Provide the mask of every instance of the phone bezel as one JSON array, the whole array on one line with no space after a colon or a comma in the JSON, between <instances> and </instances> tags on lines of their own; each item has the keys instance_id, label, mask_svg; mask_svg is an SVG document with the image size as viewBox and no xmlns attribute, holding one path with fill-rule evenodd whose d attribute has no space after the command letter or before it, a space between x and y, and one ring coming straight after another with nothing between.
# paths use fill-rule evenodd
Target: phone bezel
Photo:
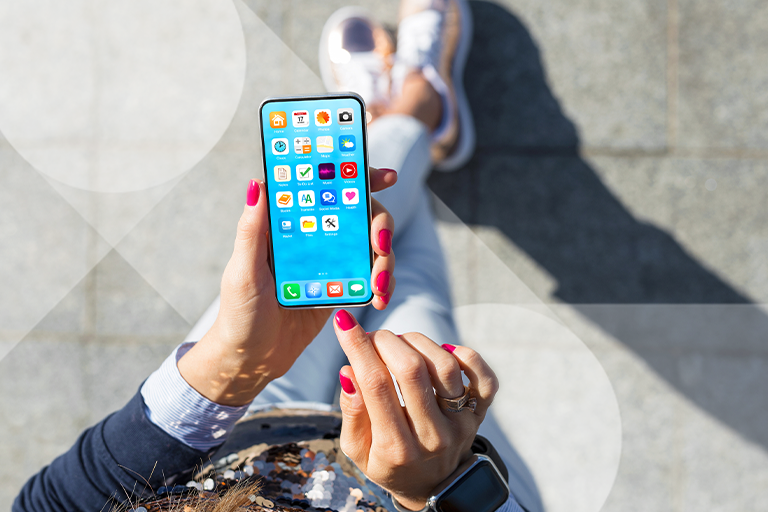
<instances>
[{"instance_id":1,"label":"phone bezel","mask_svg":"<svg viewBox=\"0 0 768 512\"><path fill-rule=\"evenodd\" d=\"M374 252L371 243L371 233L372 215L368 152L367 125L367 120L365 102L358 94L350 92L330 93L318 95L310 95L275 97L266 98L259 106L259 131L261 139L262 159L264 182L267 198L269 226L269 262L275 288L275 298L279 306L286 309L308 309L348 307L363 307L369 305L375 297L371 283L370 271L366 279L369 285L369 299L365 302L353 302L349 303L341 302L311 305L313 304L287 305L281 303L274 263L274 247L272 241L271 196L269 189L268 169L266 160L267 154L264 132L264 120L263 116L264 108L268 103L299 101L314 101L344 99L353 99L359 103L362 115L363 151L366 202L367 208L369 268L372 273L374 261Z\"/></svg>"}]
</instances>

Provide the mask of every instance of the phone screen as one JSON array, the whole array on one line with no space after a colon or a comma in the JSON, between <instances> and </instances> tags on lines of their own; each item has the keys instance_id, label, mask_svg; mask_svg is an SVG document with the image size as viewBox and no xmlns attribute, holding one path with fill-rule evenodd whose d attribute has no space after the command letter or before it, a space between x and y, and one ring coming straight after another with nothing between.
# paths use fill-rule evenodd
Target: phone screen
<instances>
[{"instance_id":1,"label":"phone screen","mask_svg":"<svg viewBox=\"0 0 768 512\"><path fill-rule=\"evenodd\" d=\"M269 206L271 247L278 303L285 307L337 306L365 305L373 298L370 282L373 252L370 243L370 200L364 102L354 94L267 100L260 107L260 114L265 180Z\"/></svg>"}]
</instances>

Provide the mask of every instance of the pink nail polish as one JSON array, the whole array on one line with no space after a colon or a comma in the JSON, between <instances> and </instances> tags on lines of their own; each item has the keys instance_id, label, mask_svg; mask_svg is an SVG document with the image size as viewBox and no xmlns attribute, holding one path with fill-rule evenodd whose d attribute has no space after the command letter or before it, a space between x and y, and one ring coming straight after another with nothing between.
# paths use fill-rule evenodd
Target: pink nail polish
<instances>
[{"instance_id":1,"label":"pink nail polish","mask_svg":"<svg viewBox=\"0 0 768 512\"><path fill-rule=\"evenodd\" d=\"M390 230L384 229L379 232L379 249L387 254L390 254L391 250L391 242L392 234Z\"/></svg>"},{"instance_id":2,"label":"pink nail polish","mask_svg":"<svg viewBox=\"0 0 768 512\"><path fill-rule=\"evenodd\" d=\"M448 344L442 344L441 346L442 348L450 353L453 353L456 348L456 346Z\"/></svg>"},{"instance_id":3,"label":"pink nail polish","mask_svg":"<svg viewBox=\"0 0 768 512\"><path fill-rule=\"evenodd\" d=\"M339 377L342 388L345 393L352 395L356 392L354 385L350 378L347 377L340 372Z\"/></svg>"},{"instance_id":4,"label":"pink nail polish","mask_svg":"<svg viewBox=\"0 0 768 512\"><path fill-rule=\"evenodd\" d=\"M247 195L247 206L254 206L258 203L260 192L259 183L255 180L250 180Z\"/></svg>"},{"instance_id":5,"label":"pink nail polish","mask_svg":"<svg viewBox=\"0 0 768 512\"><path fill-rule=\"evenodd\" d=\"M387 292L390 282L390 273L387 271L383 271L376 277L376 287L379 292Z\"/></svg>"},{"instance_id":6,"label":"pink nail polish","mask_svg":"<svg viewBox=\"0 0 768 512\"><path fill-rule=\"evenodd\" d=\"M390 294L385 294L387 295L380 296L380 298L384 304L388 304L390 300Z\"/></svg>"},{"instance_id":7,"label":"pink nail polish","mask_svg":"<svg viewBox=\"0 0 768 512\"><path fill-rule=\"evenodd\" d=\"M345 310L341 309L336 313L335 318L337 324L344 332L352 328L356 325L356 322L352 315Z\"/></svg>"}]
</instances>

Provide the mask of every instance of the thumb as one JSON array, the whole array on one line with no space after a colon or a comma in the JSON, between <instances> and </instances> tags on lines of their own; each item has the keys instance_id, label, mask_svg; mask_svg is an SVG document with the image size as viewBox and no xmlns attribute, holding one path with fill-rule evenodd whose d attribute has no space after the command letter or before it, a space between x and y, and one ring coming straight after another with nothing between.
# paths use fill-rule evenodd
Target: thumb
<instances>
[{"instance_id":1,"label":"thumb","mask_svg":"<svg viewBox=\"0 0 768 512\"><path fill-rule=\"evenodd\" d=\"M342 388L340 400L340 405L342 412L342 429L340 437L341 449L361 470L365 471L372 440L370 419L351 366L346 365L340 370L339 375Z\"/></svg>"}]
</instances>

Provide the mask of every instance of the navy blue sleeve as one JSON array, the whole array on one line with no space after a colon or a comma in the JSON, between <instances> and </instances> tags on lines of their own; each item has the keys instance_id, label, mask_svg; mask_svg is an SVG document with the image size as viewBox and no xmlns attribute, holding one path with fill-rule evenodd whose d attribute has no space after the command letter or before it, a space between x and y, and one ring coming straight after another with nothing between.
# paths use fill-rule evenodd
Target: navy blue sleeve
<instances>
[{"instance_id":1,"label":"navy blue sleeve","mask_svg":"<svg viewBox=\"0 0 768 512\"><path fill-rule=\"evenodd\" d=\"M204 452L196 450L174 439L146 418L142 395L138 392L125 407L84 432L70 450L56 459L27 482L13 504L12 512L94 511L111 509L110 500L126 501L128 497L149 496L161 486L187 482L195 467L200 468L215 450Z\"/></svg>"}]
</instances>

